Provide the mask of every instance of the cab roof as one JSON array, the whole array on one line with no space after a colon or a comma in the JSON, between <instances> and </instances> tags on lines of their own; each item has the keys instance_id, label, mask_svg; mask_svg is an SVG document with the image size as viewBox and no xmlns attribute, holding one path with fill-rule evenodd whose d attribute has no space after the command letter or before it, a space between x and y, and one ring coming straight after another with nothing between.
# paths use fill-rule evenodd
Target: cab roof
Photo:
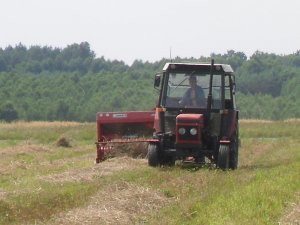
<instances>
[{"instance_id":1,"label":"cab roof","mask_svg":"<svg viewBox=\"0 0 300 225\"><path fill-rule=\"evenodd\" d=\"M164 72L168 71L169 72L193 72L206 73L210 73L211 68L211 64L205 63L166 63L163 69ZM231 66L227 64L214 64L213 73L215 74L224 73L233 75L233 71L234 72Z\"/></svg>"}]
</instances>

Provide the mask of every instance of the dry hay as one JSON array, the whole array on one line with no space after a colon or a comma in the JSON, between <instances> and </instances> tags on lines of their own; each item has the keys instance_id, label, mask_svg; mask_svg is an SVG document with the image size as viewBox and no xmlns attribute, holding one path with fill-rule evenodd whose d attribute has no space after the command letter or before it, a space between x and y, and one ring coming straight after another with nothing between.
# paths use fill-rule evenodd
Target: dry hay
<instances>
[{"instance_id":1,"label":"dry hay","mask_svg":"<svg viewBox=\"0 0 300 225\"><path fill-rule=\"evenodd\" d=\"M18 188L17 190L11 191L5 191L2 189L0 189L0 201L3 200L7 200L7 198L23 195L29 195L27 194L34 195L32 194L38 195L42 192L42 188L40 187L36 187L38 188ZM17 181L15 182L13 182L17 185L19 185L19 182Z\"/></svg>"},{"instance_id":2,"label":"dry hay","mask_svg":"<svg viewBox=\"0 0 300 225\"><path fill-rule=\"evenodd\" d=\"M0 190L0 200L2 200L6 198L7 194L7 192L1 189Z\"/></svg>"},{"instance_id":3,"label":"dry hay","mask_svg":"<svg viewBox=\"0 0 300 225\"><path fill-rule=\"evenodd\" d=\"M31 141L29 140L25 141L25 142L15 146L11 146L6 148L1 149L0 154L1 155L9 155L20 154L36 152L43 152L50 151L50 149L44 145L39 145L31 143Z\"/></svg>"},{"instance_id":4,"label":"dry hay","mask_svg":"<svg viewBox=\"0 0 300 225\"><path fill-rule=\"evenodd\" d=\"M50 224L61 224L59 225L68 224L76 225L87 224L91 225L94 224L130 224L145 223L148 215L151 213L156 211L166 205L170 200L158 192L149 188L136 185L125 182L120 183L109 186L104 190L100 191L89 199L89 204L85 206L73 209L65 213L61 213L57 217L50 220Z\"/></svg>"},{"instance_id":5,"label":"dry hay","mask_svg":"<svg viewBox=\"0 0 300 225\"><path fill-rule=\"evenodd\" d=\"M300 204L297 204L293 203L292 205L292 209L283 217L279 223L280 224L300 224Z\"/></svg>"},{"instance_id":6,"label":"dry hay","mask_svg":"<svg viewBox=\"0 0 300 225\"><path fill-rule=\"evenodd\" d=\"M299 123L300 121L300 119L298 118L292 118L284 120L284 122L289 123Z\"/></svg>"},{"instance_id":7,"label":"dry hay","mask_svg":"<svg viewBox=\"0 0 300 225\"><path fill-rule=\"evenodd\" d=\"M250 166L254 162L265 154L272 150L274 146L272 143L263 144L259 143L256 143L251 146L252 147L246 147L248 148L241 151L240 163L241 167L246 167Z\"/></svg>"},{"instance_id":8,"label":"dry hay","mask_svg":"<svg viewBox=\"0 0 300 225\"><path fill-rule=\"evenodd\" d=\"M276 121L268 120L253 119L252 119L242 119L238 121L241 123L247 124L258 123L263 123L265 124L268 123L266 124L273 123Z\"/></svg>"},{"instance_id":9,"label":"dry hay","mask_svg":"<svg viewBox=\"0 0 300 225\"><path fill-rule=\"evenodd\" d=\"M298 118L288 118L290 119L282 120L269 120L253 119L239 119L240 123L247 124L259 123L262 124L267 124L279 122L290 123L299 123L300 121L300 119Z\"/></svg>"},{"instance_id":10,"label":"dry hay","mask_svg":"<svg viewBox=\"0 0 300 225\"><path fill-rule=\"evenodd\" d=\"M141 142L139 143L135 143L117 144L113 145L115 146L109 147L110 149L111 150L107 151L106 157L109 158L113 157L128 156L134 158L145 158L147 155L147 149L148 143L145 143Z\"/></svg>"},{"instance_id":11,"label":"dry hay","mask_svg":"<svg viewBox=\"0 0 300 225\"><path fill-rule=\"evenodd\" d=\"M297 192L295 198L294 197L295 202L291 203L290 204L290 205L284 216L283 216L278 224L283 224L281 225L288 224L300 224L300 206L299 202L300 198L300 192ZM297 202L299 203L294 203Z\"/></svg>"},{"instance_id":12,"label":"dry hay","mask_svg":"<svg viewBox=\"0 0 300 225\"><path fill-rule=\"evenodd\" d=\"M72 147L70 143L70 140L69 139L65 137L63 137L59 138L56 142L56 146L59 147L64 147L69 148L67 147Z\"/></svg>"},{"instance_id":13,"label":"dry hay","mask_svg":"<svg viewBox=\"0 0 300 225\"><path fill-rule=\"evenodd\" d=\"M57 174L53 174L39 177L41 179L45 181L53 183L76 182L84 182L95 181L93 180L101 177L110 175L117 171L126 170L131 170L147 164L145 160L140 160L127 157L117 157L115 158L109 159L96 165L92 168L85 168L73 170L69 170L65 172Z\"/></svg>"},{"instance_id":14,"label":"dry hay","mask_svg":"<svg viewBox=\"0 0 300 225\"><path fill-rule=\"evenodd\" d=\"M1 158L5 160L0 162L2 162L2 166L0 169L0 174L9 174L17 168L23 169L27 169L31 166L30 165L22 160L16 160L8 161L4 158L8 156L19 155L24 155L30 153L51 151L45 146L41 145L32 144L29 142L24 142L26 143L1 149L0 154Z\"/></svg>"},{"instance_id":15,"label":"dry hay","mask_svg":"<svg viewBox=\"0 0 300 225\"><path fill-rule=\"evenodd\" d=\"M3 128L9 128L13 129L24 128L40 128L59 127L72 127L81 126L86 123L73 122L69 122L55 121L51 122L41 121L34 121L30 122L22 121L16 121L18 122L6 123L0 122L0 127Z\"/></svg>"}]
</instances>

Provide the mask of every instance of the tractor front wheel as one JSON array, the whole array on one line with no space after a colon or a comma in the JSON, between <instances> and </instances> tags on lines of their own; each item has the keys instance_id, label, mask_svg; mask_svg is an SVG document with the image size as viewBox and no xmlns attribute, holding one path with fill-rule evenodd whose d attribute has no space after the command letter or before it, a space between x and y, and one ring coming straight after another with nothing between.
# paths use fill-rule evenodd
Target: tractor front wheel
<instances>
[{"instance_id":1,"label":"tractor front wheel","mask_svg":"<svg viewBox=\"0 0 300 225\"><path fill-rule=\"evenodd\" d=\"M236 134L233 139L231 144L230 161L229 165L230 169L234 170L237 169L238 163L238 154L239 154L238 150L239 148L238 137Z\"/></svg>"},{"instance_id":2,"label":"tractor front wheel","mask_svg":"<svg viewBox=\"0 0 300 225\"><path fill-rule=\"evenodd\" d=\"M159 147L155 144L149 144L148 147L148 165L154 167L159 166L158 148Z\"/></svg>"},{"instance_id":3,"label":"tractor front wheel","mask_svg":"<svg viewBox=\"0 0 300 225\"><path fill-rule=\"evenodd\" d=\"M229 167L230 151L230 149L228 145L220 145L219 150L218 158L217 163L217 167L223 170L227 170Z\"/></svg>"}]
</instances>

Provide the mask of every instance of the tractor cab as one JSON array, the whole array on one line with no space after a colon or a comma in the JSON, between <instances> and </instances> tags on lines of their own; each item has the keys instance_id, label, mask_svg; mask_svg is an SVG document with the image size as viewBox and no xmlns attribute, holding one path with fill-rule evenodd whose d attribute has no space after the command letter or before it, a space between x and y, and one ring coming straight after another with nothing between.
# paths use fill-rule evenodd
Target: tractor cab
<instances>
[{"instance_id":1,"label":"tractor cab","mask_svg":"<svg viewBox=\"0 0 300 225\"><path fill-rule=\"evenodd\" d=\"M171 109L185 108L186 109L190 108L205 109L212 109L219 110L223 108L229 107L233 108L235 103L234 94L234 78L231 66L222 64L216 64L211 68L211 64L194 64L172 63L167 63L164 68L162 74L156 75L155 83L155 87L160 89L159 106ZM202 89L202 94L198 93L194 96L187 96L188 91L194 89L191 85L195 85L194 87L195 91ZM195 98L194 101L184 101L184 97L189 98Z\"/></svg>"}]
</instances>

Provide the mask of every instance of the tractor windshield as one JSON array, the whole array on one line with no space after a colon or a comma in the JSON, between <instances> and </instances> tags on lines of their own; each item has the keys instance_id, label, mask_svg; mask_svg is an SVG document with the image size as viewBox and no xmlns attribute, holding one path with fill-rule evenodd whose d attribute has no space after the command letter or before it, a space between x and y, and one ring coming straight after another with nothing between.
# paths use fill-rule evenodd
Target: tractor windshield
<instances>
[{"instance_id":1,"label":"tractor windshield","mask_svg":"<svg viewBox=\"0 0 300 225\"><path fill-rule=\"evenodd\" d=\"M166 107L175 108L181 107L188 108L207 108L207 99L209 88L210 74L197 74L193 73L189 74L183 73L170 73L169 76L167 93L166 100ZM221 75L213 75L212 97L213 99L212 104L212 108L216 109L220 109L221 95Z\"/></svg>"}]
</instances>

